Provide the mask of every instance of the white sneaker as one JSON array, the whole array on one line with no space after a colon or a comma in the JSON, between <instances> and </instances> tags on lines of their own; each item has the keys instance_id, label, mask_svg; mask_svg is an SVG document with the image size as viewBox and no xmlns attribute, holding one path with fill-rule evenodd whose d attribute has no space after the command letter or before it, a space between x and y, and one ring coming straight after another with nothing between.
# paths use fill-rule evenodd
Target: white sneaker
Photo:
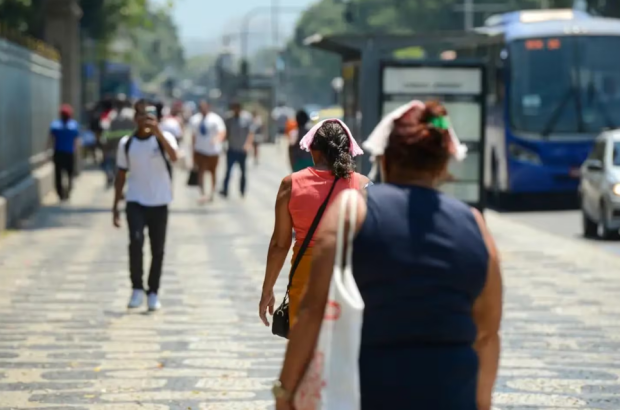
<instances>
[{"instance_id":1,"label":"white sneaker","mask_svg":"<svg viewBox=\"0 0 620 410\"><path fill-rule=\"evenodd\" d=\"M158 295L154 293L150 293L148 296L148 302L147 300L148 306L148 310L151 311L156 311L160 309L161 309L161 303L159 302Z\"/></svg>"},{"instance_id":2,"label":"white sneaker","mask_svg":"<svg viewBox=\"0 0 620 410\"><path fill-rule=\"evenodd\" d=\"M142 306L144 301L144 291L139 289L134 289L131 296L130 300L128 304L128 308L131 309L138 308Z\"/></svg>"}]
</instances>

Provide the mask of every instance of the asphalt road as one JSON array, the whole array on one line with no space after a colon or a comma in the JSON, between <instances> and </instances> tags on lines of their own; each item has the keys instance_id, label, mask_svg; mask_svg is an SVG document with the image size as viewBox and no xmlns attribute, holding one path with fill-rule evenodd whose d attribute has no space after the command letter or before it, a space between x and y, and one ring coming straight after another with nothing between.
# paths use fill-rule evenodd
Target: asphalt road
<instances>
[{"instance_id":1,"label":"asphalt road","mask_svg":"<svg viewBox=\"0 0 620 410\"><path fill-rule=\"evenodd\" d=\"M555 211L510 212L502 212L502 215L514 220L535 228L543 230L552 234L574 239L593 245L620 256L620 241L607 241L583 238L581 214L580 210L565 210L559 211Z\"/></svg>"}]
</instances>

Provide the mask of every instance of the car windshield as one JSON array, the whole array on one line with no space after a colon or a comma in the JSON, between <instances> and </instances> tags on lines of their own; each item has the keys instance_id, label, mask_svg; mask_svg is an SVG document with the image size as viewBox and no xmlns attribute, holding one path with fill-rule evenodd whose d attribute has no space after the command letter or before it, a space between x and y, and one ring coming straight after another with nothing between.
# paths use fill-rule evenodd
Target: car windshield
<instances>
[{"instance_id":1,"label":"car windshield","mask_svg":"<svg viewBox=\"0 0 620 410\"><path fill-rule=\"evenodd\" d=\"M511 117L512 125L515 130L539 134L543 136L558 134L597 133L604 129L620 126L620 76L620 53L610 53L620 48L620 37L592 37L564 37L522 40L511 43L512 84L511 89Z\"/></svg>"}]
</instances>

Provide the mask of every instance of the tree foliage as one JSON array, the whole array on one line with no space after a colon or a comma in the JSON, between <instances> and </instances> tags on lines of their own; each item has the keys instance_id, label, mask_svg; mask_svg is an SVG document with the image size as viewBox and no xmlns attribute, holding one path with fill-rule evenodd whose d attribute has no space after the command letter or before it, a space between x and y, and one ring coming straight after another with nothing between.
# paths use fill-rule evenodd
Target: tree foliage
<instances>
[{"instance_id":1,"label":"tree foliage","mask_svg":"<svg viewBox=\"0 0 620 410\"><path fill-rule=\"evenodd\" d=\"M183 64L183 51L177 35L177 29L168 12L174 3L170 0L166 6L154 7L149 0L80 0L79 5L83 11L80 23L82 36L91 40L96 48L96 54L99 59L121 60L130 63L143 79L149 80L166 68L179 69ZM43 38L44 17L46 0L0 0L0 22L10 28L38 38ZM129 45L129 52L117 53L109 46L120 37Z\"/></svg>"}]
</instances>

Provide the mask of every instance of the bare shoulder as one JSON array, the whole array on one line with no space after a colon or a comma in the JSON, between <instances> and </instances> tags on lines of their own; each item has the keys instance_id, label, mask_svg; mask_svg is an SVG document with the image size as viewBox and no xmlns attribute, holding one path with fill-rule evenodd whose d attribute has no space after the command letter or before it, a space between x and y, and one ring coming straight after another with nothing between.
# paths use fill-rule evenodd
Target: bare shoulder
<instances>
[{"instance_id":1,"label":"bare shoulder","mask_svg":"<svg viewBox=\"0 0 620 410\"><path fill-rule=\"evenodd\" d=\"M290 196L292 189L292 175L288 175L282 179L280 186L278 195L279 197L286 196Z\"/></svg>"},{"instance_id":2,"label":"bare shoulder","mask_svg":"<svg viewBox=\"0 0 620 410\"><path fill-rule=\"evenodd\" d=\"M497 250L495 242L491 233L489 230L483 215L478 209L474 208L470 208L473 215L478 225L488 250L492 259L497 257Z\"/></svg>"},{"instance_id":3,"label":"bare shoulder","mask_svg":"<svg viewBox=\"0 0 620 410\"><path fill-rule=\"evenodd\" d=\"M359 183L359 188L364 190L371 181L368 177L359 173L357 173L356 172Z\"/></svg>"}]
</instances>

